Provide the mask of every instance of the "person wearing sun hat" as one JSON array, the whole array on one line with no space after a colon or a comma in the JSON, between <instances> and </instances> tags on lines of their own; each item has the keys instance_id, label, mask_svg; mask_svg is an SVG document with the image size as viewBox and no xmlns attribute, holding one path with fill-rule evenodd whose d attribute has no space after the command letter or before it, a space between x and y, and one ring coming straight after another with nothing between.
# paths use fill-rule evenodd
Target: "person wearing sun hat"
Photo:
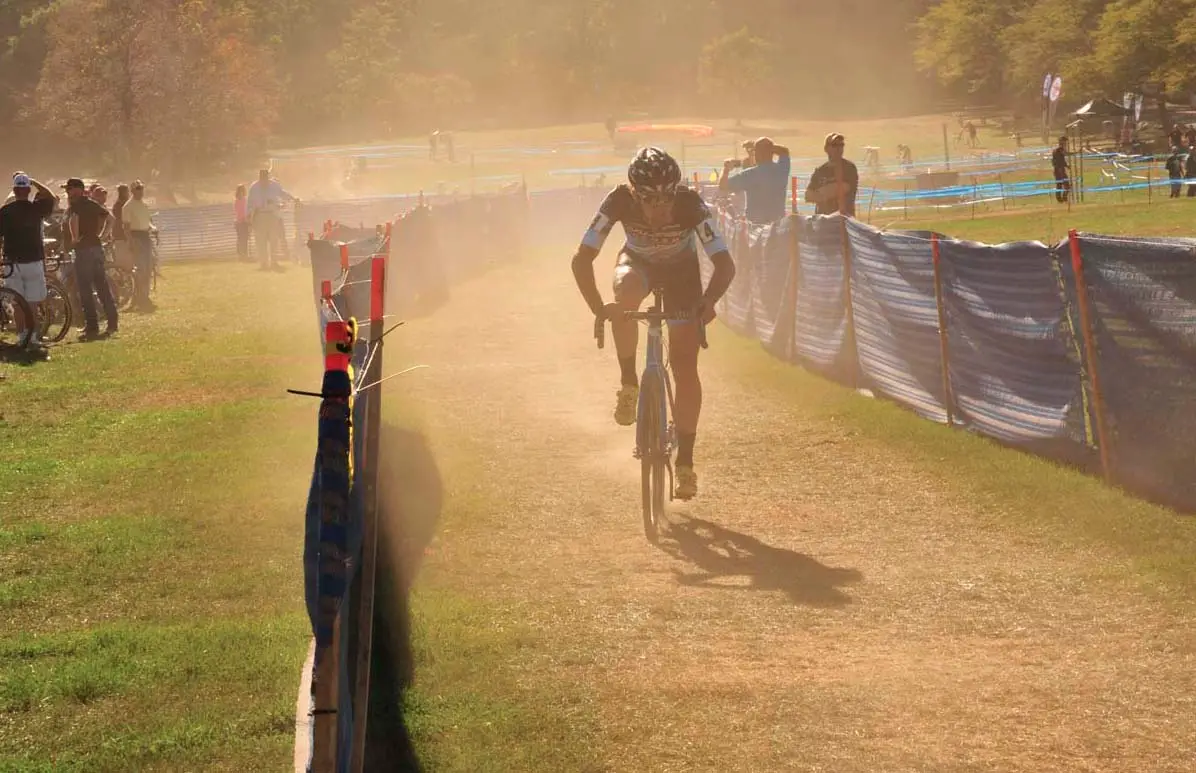
<instances>
[{"instance_id":1,"label":"person wearing sun hat","mask_svg":"<svg viewBox=\"0 0 1196 773\"><path fill-rule=\"evenodd\" d=\"M832 132L825 137L824 149L828 156L828 161L813 172L805 193L805 202L816 204L815 214L829 215L838 212L854 218L859 178L857 168L854 163L844 158L845 137L840 133Z\"/></svg>"},{"instance_id":2,"label":"person wearing sun hat","mask_svg":"<svg viewBox=\"0 0 1196 773\"><path fill-rule=\"evenodd\" d=\"M21 171L12 176L12 190L14 199L0 208L0 236L4 261L12 264L11 273L4 280L4 284L22 295L33 312L34 320L17 320L20 346L39 345L36 321L39 304L47 298L47 288L45 277L42 220L52 214L58 203L58 197L44 185ZM36 195L30 196L35 187Z\"/></svg>"}]
</instances>

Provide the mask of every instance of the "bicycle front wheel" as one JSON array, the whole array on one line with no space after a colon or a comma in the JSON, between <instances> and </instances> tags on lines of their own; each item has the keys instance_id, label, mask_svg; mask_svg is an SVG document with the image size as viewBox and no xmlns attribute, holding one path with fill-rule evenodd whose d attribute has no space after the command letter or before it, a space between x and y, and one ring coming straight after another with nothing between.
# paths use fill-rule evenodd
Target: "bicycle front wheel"
<instances>
[{"instance_id":1,"label":"bicycle front wheel","mask_svg":"<svg viewBox=\"0 0 1196 773\"><path fill-rule=\"evenodd\" d=\"M641 384L639 422L637 434L641 464L643 526L647 539L654 545L666 529L665 504L667 448L665 434L665 396L663 384L658 376L650 375Z\"/></svg>"},{"instance_id":2,"label":"bicycle front wheel","mask_svg":"<svg viewBox=\"0 0 1196 773\"><path fill-rule=\"evenodd\" d=\"M7 287L0 287L0 346L15 347L21 344L20 335L24 328L33 324L32 312L24 297L11 288Z\"/></svg>"},{"instance_id":3,"label":"bicycle front wheel","mask_svg":"<svg viewBox=\"0 0 1196 773\"><path fill-rule=\"evenodd\" d=\"M39 313L40 337L44 342L57 343L61 341L66 337L70 330L73 317L73 309L66 288L59 281L47 278L47 297L39 306Z\"/></svg>"}]
</instances>

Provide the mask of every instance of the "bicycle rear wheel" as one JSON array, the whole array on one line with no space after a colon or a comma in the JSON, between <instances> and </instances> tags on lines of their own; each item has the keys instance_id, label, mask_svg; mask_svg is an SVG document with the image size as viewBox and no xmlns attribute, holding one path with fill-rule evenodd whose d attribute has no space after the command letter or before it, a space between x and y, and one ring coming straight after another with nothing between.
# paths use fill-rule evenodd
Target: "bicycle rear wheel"
<instances>
[{"instance_id":1,"label":"bicycle rear wheel","mask_svg":"<svg viewBox=\"0 0 1196 773\"><path fill-rule=\"evenodd\" d=\"M643 520L645 535L650 542L655 544L668 525L665 518L666 462L666 439L664 433L664 389L659 377L650 374L642 383L640 394L641 406L637 436L641 465Z\"/></svg>"},{"instance_id":2,"label":"bicycle rear wheel","mask_svg":"<svg viewBox=\"0 0 1196 773\"><path fill-rule=\"evenodd\" d=\"M132 303L134 291L134 270L122 267L112 266L107 270L110 285L113 289L113 296L119 310L126 310Z\"/></svg>"},{"instance_id":3,"label":"bicycle rear wheel","mask_svg":"<svg viewBox=\"0 0 1196 773\"><path fill-rule=\"evenodd\" d=\"M42 341L50 343L57 343L63 340L69 332L73 316L73 309L65 286L55 279L47 278L47 297L39 306L39 314L40 334Z\"/></svg>"},{"instance_id":4,"label":"bicycle rear wheel","mask_svg":"<svg viewBox=\"0 0 1196 773\"><path fill-rule=\"evenodd\" d=\"M34 324L32 312L24 297L11 288L7 287L0 287L0 345L8 347L17 347L20 343L20 335L21 329L18 325L19 319L26 325Z\"/></svg>"}]
</instances>

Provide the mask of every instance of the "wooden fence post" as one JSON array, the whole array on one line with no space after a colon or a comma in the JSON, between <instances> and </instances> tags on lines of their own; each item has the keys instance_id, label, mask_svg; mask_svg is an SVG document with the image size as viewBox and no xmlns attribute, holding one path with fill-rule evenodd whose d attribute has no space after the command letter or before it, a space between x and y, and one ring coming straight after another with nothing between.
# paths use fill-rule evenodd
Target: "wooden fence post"
<instances>
[{"instance_id":1,"label":"wooden fence post","mask_svg":"<svg viewBox=\"0 0 1196 773\"><path fill-rule=\"evenodd\" d=\"M1073 272L1075 278L1088 374L1091 384L1097 436L1103 475L1107 483L1111 481L1111 456L1112 452L1107 427L1098 356L1095 340L1088 288L1085 277L1081 250L1076 230L1072 228L1069 232L1069 241Z\"/></svg>"},{"instance_id":2,"label":"wooden fence post","mask_svg":"<svg viewBox=\"0 0 1196 773\"><path fill-rule=\"evenodd\" d=\"M954 426L954 400L950 376L949 341L942 287L939 237L937 233L932 233L931 237L934 284L938 321L943 394L948 426Z\"/></svg>"}]
</instances>

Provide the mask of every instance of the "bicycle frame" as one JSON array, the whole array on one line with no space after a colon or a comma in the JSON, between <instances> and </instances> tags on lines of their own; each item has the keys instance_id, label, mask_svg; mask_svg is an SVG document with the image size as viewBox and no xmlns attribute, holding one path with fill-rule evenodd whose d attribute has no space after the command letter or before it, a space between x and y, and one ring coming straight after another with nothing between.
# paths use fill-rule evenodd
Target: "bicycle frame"
<instances>
[{"instance_id":1,"label":"bicycle frame","mask_svg":"<svg viewBox=\"0 0 1196 773\"><path fill-rule=\"evenodd\" d=\"M648 328L645 367L641 376L641 386L651 377L659 377L664 387L663 401L660 407L661 425L659 429L666 440L665 451L667 464L675 445L675 437L670 419L675 409L672 386L664 360L664 347L663 332L665 322L698 325L699 346L707 348L705 326L702 320L696 319L686 313L667 314L663 312L663 291L659 288L651 288L654 299L652 306L646 312L628 312L624 315L629 319L648 322ZM641 390L639 404L637 408L637 431L636 458L643 458L646 443L643 437L646 427L643 419L645 410L645 391ZM599 350L604 346L605 320L601 317L595 320L594 334Z\"/></svg>"},{"instance_id":2,"label":"bicycle frame","mask_svg":"<svg viewBox=\"0 0 1196 773\"><path fill-rule=\"evenodd\" d=\"M664 321L658 316L649 316L645 365L641 378L641 385L653 377L658 377L665 388L659 395L660 403L657 413L660 421L659 436L665 439L662 450L665 464L669 469L671 478L671 458L675 443L671 418L674 412L674 402L670 379L664 361L664 343L663 339ZM636 457L642 459L647 458L651 452L644 436L648 429L645 415L647 408L646 401L650 398L645 391L641 391L637 411L637 436ZM659 290L653 290L654 302L648 314L659 315L662 311L662 298Z\"/></svg>"}]
</instances>

